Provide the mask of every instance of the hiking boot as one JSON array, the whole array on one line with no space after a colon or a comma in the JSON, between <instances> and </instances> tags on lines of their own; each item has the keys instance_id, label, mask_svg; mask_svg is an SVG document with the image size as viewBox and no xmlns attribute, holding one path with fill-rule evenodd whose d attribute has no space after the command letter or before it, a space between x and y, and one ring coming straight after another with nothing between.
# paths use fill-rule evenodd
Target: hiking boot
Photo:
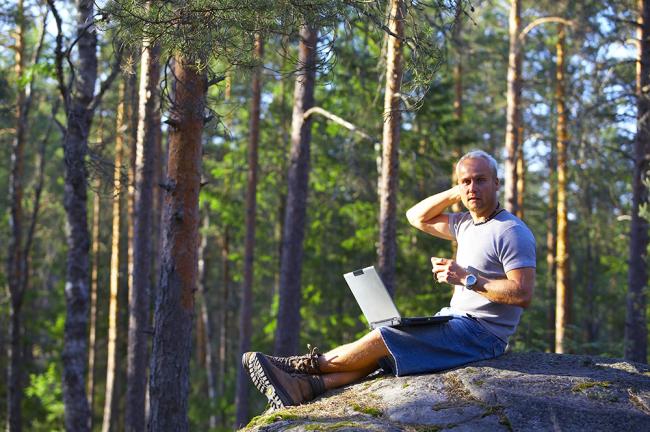
<instances>
[{"instance_id":1,"label":"hiking boot","mask_svg":"<svg viewBox=\"0 0 650 432\"><path fill-rule=\"evenodd\" d=\"M309 352L310 353L298 356L282 357L266 356L269 361L275 366L285 372L292 374L304 374L317 375L322 373L320 369L319 360L320 353L317 347L312 348L309 344L308 347Z\"/></svg>"},{"instance_id":2,"label":"hiking boot","mask_svg":"<svg viewBox=\"0 0 650 432\"><path fill-rule=\"evenodd\" d=\"M290 374L281 370L272 364L268 356L258 352L247 352L242 357L242 364L247 370L254 384L258 390L268 398L270 405L274 408L279 408L298 405L312 400L321 394L325 392L325 387L322 377L318 376L302 374Z\"/></svg>"}]
</instances>

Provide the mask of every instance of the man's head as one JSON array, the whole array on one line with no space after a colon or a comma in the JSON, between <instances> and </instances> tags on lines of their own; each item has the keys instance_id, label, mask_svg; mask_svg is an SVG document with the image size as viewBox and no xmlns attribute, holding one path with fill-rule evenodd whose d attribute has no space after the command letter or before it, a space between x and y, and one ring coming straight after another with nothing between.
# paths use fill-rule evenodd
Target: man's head
<instances>
[{"instance_id":1,"label":"man's head","mask_svg":"<svg viewBox=\"0 0 650 432\"><path fill-rule=\"evenodd\" d=\"M499 182L497 172L497 164L494 158L484 151L475 150L466 154L460 158L456 166L456 171L458 182L461 187L461 199L466 208L479 217L488 217L496 207L497 203L497 195L499 187Z\"/></svg>"}]
</instances>

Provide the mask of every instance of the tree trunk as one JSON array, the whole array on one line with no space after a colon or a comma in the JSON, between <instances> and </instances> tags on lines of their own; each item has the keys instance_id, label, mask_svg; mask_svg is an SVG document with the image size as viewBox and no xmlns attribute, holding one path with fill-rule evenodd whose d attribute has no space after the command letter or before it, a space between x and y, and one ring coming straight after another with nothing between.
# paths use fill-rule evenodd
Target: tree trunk
<instances>
[{"instance_id":1,"label":"tree trunk","mask_svg":"<svg viewBox=\"0 0 650 432\"><path fill-rule=\"evenodd\" d=\"M221 304L219 308L220 313L219 322L219 344L218 367L217 392L217 398L221 398L225 396L225 388L226 372L228 368L228 359L231 351L228 348L230 321L229 307L231 302L230 283L230 267L229 263L230 239L229 227L225 226L221 248L222 278L223 294ZM220 414L222 426L225 426L226 414L222 411Z\"/></svg>"},{"instance_id":2,"label":"tree trunk","mask_svg":"<svg viewBox=\"0 0 650 432\"><path fill-rule=\"evenodd\" d=\"M150 325L149 314L152 276L151 271L153 207L154 155L160 129L159 116L155 113L159 108L158 86L160 70L159 65L159 47L145 41L141 57L138 121L136 145L135 200L135 211L133 247L133 283L129 291L128 361L127 374L126 415L125 419L126 431L138 432L145 430L145 401L147 377L148 349L148 340L147 336Z\"/></svg>"},{"instance_id":3,"label":"tree trunk","mask_svg":"<svg viewBox=\"0 0 650 432\"><path fill-rule=\"evenodd\" d=\"M116 118L115 159L113 182L112 227L109 299L108 332L106 375L106 380L102 432L109 432L114 421L114 409L116 404L115 389L117 378L117 346L118 320L118 302L120 263L120 247L121 199L124 184L121 179L124 147L124 139L127 129L125 121L125 110L126 98L125 83L121 79L118 93L120 98L117 109Z\"/></svg>"},{"instance_id":4,"label":"tree trunk","mask_svg":"<svg viewBox=\"0 0 650 432\"><path fill-rule=\"evenodd\" d=\"M517 200L516 212L516 216L523 220L524 218L524 201L525 185L526 169L525 158L523 148L523 128L521 124L521 119L520 117L518 135L519 141L517 147L516 175L517 181L517 192L516 196Z\"/></svg>"},{"instance_id":5,"label":"tree trunk","mask_svg":"<svg viewBox=\"0 0 650 432\"><path fill-rule=\"evenodd\" d=\"M17 90L15 120L16 133L12 143L9 179L9 218L10 236L8 245L6 271L8 287L10 311L9 332L10 347L8 352L7 389L7 431L22 431L22 413L21 406L23 395L23 389L22 376L23 372L21 326L21 312L24 295L24 286L23 281L26 277L23 267L24 260L23 241L23 209L24 153L26 141L27 125L26 87L17 84ZM15 42L15 64L14 68L17 81L24 77L25 55L25 21L23 1L17 3Z\"/></svg>"},{"instance_id":6,"label":"tree trunk","mask_svg":"<svg viewBox=\"0 0 650 432\"><path fill-rule=\"evenodd\" d=\"M298 70L295 83L291 139L290 164L288 172L288 184L287 201L283 233L283 240L280 276L279 306L276 331L274 352L278 355L290 355L296 353L298 346L300 325L301 277L303 250L303 242L306 220L311 132L311 119L304 119L303 114L314 105L314 86L315 88L317 30L308 25L302 25L300 32Z\"/></svg>"},{"instance_id":7,"label":"tree trunk","mask_svg":"<svg viewBox=\"0 0 650 432\"><path fill-rule=\"evenodd\" d=\"M78 17L77 42L78 52L74 87L70 100L66 105L67 127L63 142L65 167L64 194L64 205L67 217L66 237L68 246L65 291L67 313L64 329L64 346L62 355L63 371L63 398L65 409L65 430L89 431L90 413L85 387L87 359L87 345L89 282L89 236L87 222L87 173L85 163L87 144L92 118L92 105L97 74L96 32L86 30L94 15L94 2L90 0L79 0L77 4Z\"/></svg>"},{"instance_id":8,"label":"tree trunk","mask_svg":"<svg viewBox=\"0 0 650 432\"><path fill-rule=\"evenodd\" d=\"M557 213L556 204L556 181L552 173L556 171L555 146L551 143L551 150L548 163L549 169L549 185L546 232L546 247L547 279L546 283L547 293L547 323L548 347L550 352L555 351L555 311L556 289L555 277L556 269L556 263L555 259L557 242L556 237Z\"/></svg>"},{"instance_id":9,"label":"tree trunk","mask_svg":"<svg viewBox=\"0 0 650 432\"><path fill-rule=\"evenodd\" d=\"M210 409L209 426L211 430L217 428L217 390L215 372L214 367L215 363L213 346L214 334L212 330L212 323L210 309L208 305L207 286L206 255L208 244L209 212L208 205L204 206L203 229L200 248L199 249L198 274L198 291L202 298L201 307L201 320L205 334L203 354L205 356L203 360L204 366L206 370L206 381L208 392L208 396L210 403Z\"/></svg>"},{"instance_id":10,"label":"tree trunk","mask_svg":"<svg viewBox=\"0 0 650 432\"><path fill-rule=\"evenodd\" d=\"M246 228L244 262L244 277L240 310L239 341L239 354L249 351L251 346L252 326L252 312L254 269L254 257L256 218L256 197L258 170L258 155L261 94L262 90L261 70L259 66L253 73L251 107L249 127L248 170L245 223ZM248 405L249 397L248 391L250 387L247 373L239 363L236 388L236 425L239 429L249 421ZM259 34L255 36L255 56L261 63L263 55L263 42Z\"/></svg>"},{"instance_id":11,"label":"tree trunk","mask_svg":"<svg viewBox=\"0 0 650 432\"><path fill-rule=\"evenodd\" d=\"M95 366L97 358L97 348L96 344L97 334L97 298L98 288L100 231L99 227L100 219L100 207L101 203L100 194L101 182L99 176L95 183L95 189L93 201L92 249L91 291L90 298L90 317L89 334L88 377L87 388L88 398L91 415L91 420L90 429L92 430L93 424L95 381ZM101 128L99 128L98 134L101 142Z\"/></svg>"},{"instance_id":12,"label":"tree trunk","mask_svg":"<svg viewBox=\"0 0 650 432\"><path fill-rule=\"evenodd\" d=\"M459 4L457 7L454 26L453 41L456 53L456 62L453 75L454 79L454 118L457 122L457 127L459 132L463 129L463 45L461 37L462 31L462 18L461 20L462 9ZM456 167L458 159L462 156L462 142L458 138L452 151L453 162L452 167L451 181L452 185L457 185L457 180ZM456 258L458 243L454 239L451 243L452 257ZM457 213L462 211L462 206L459 201L451 206L451 211ZM426 178L421 178L419 186L423 190L426 183ZM460 138L459 133L457 133L456 137ZM422 155L426 153L423 148Z\"/></svg>"},{"instance_id":13,"label":"tree trunk","mask_svg":"<svg viewBox=\"0 0 650 432\"><path fill-rule=\"evenodd\" d=\"M646 299L645 291L648 281L647 259L648 233L648 222L640 214L641 207L647 205L648 197L647 181L650 168L650 95L648 89L650 85L650 19L650 0L638 0L639 17L637 31L638 45L637 72L637 132L634 153L633 191L630 230L628 281L628 289L626 309L625 340L625 359L633 361L647 363L647 344Z\"/></svg>"},{"instance_id":14,"label":"tree trunk","mask_svg":"<svg viewBox=\"0 0 650 432\"><path fill-rule=\"evenodd\" d=\"M557 186L557 235L556 258L556 319L555 352L563 354L566 350L566 338L565 334L566 328L570 322L570 286L568 242L567 197L567 146L568 142L564 82L564 50L565 36L564 25L560 23L557 44L556 98L557 108L557 173L558 177Z\"/></svg>"},{"instance_id":15,"label":"tree trunk","mask_svg":"<svg viewBox=\"0 0 650 432\"><path fill-rule=\"evenodd\" d=\"M520 28L520 18L521 0L511 0L511 6L509 20L509 56L507 78L506 140L505 141L506 159L505 163L504 208L510 212L516 215L517 203L517 148L520 144L519 135L519 121L521 77L521 57L519 40Z\"/></svg>"},{"instance_id":16,"label":"tree trunk","mask_svg":"<svg viewBox=\"0 0 650 432\"><path fill-rule=\"evenodd\" d=\"M381 172L379 204L379 229L378 262L379 272L386 287L391 296L395 294L395 268L397 252L396 235L396 216L398 185L398 169L399 165L398 150L400 138L401 118L400 107L401 103L400 92L403 68L402 51L402 44L404 36L404 23L406 16L406 5L404 0L391 0L390 4L389 29L396 36L388 35L388 46L386 58L386 81L384 98Z\"/></svg>"},{"instance_id":17,"label":"tree trunk","mask_svg":"<svg viewBox=\"0 0 650 432\"><path fill-rule=\"evenodd\" d=\"M163 224L163 243L159 292L156 299L150 387L150 431L187 431L189 427L187 414L189 389L189 368L192 338L192 325L194 310L194 290L196 286L199 213L198 201L201 178L202 135L207 84L205 73L198 70L196 66L180 58L176 58L174 69L177 82L170 118L170 142Z\"/></svg>"}]
</instances>

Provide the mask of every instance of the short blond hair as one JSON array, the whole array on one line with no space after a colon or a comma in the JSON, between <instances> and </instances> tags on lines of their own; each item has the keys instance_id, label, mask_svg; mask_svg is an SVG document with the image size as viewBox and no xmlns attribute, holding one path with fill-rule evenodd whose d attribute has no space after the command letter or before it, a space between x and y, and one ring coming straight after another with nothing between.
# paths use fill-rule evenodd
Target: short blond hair
<instances>
[{"instance_id":1,"label":"short blond hair","mask_svg":"<svg viewBox=\"0 0 650 432\"><path fill-rule=\"evenodd\" d=\"M488 162L490 168L493 174L495 179L498 179L497 168L497 163L495 159L491 155L486 152L482 150L472 150L463 155L458 161L456 165L456 173L457 177L459 168L463 161L470 159L482 159Z\"/></svg>"}]
</instances>

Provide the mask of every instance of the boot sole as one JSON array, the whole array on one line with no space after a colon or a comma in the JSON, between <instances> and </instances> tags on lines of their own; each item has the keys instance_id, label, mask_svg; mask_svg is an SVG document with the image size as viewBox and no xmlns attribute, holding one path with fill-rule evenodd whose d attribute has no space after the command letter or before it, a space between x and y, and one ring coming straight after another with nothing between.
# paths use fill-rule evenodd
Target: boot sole
<instances>
[{"instance_id":1,"label":"boot sole","mask_svg":"<svg viewBox=\"0 0 650 432\"><path fill-rule=\"evenodd\" d=\"M254 384L259 391L266 396L271 406L276 409L295 405L291 398L285 393L280 385L276 382L270 367L270 362L260 353L246 353L243 358L242 361L250 376Z\"/></svg>"}]
</instances>

